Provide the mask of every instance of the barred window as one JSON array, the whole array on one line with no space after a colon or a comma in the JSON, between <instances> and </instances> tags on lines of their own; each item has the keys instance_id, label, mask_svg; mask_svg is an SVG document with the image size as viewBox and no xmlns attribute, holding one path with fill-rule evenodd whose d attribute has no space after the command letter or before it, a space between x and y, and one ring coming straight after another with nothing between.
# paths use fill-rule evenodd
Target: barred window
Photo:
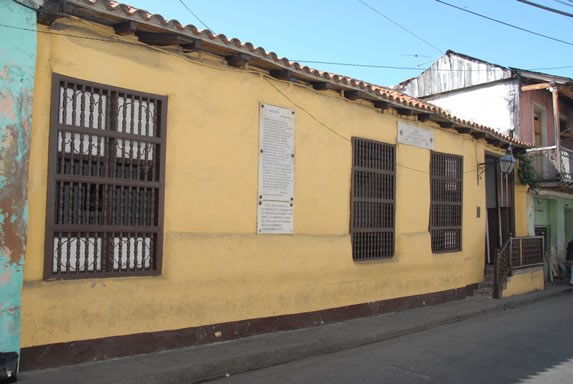
<instances>
[{"instance_id":1,"label":"barred window","mask_svg":"<svg viewBox=\"0 0 573 384\"><path fill-rule=\"evenodd\" d=\"M432 152L430 165L431 199L430 227L432 250L433 253L440 253L461 251L462 221L463 170L463 158L460 156Z\"/></svg>"},{"instance_id":2,"label":"barred window","mask_svg":"<svg viewBox=\"0 0 573 384\"><path fill-rule=\"evenodd\" d=\"M164 163L165 155L165 130L167 98L91 83L54 74L52 94L47 209L45 279L138 275L151 275L160 273L163 236Z\"/></svg>"},{"instance_id":3,"label":"barred window","mask_svg":"<svg viewBox=\"0 0 573 384\"><path fill-rule=\"evenodd\" d=\"M549 251L550 247L549 243L549 239L551 238L550 226L535 226L534 230L535 232L535 236L542 236L544 240L544 244L546 252L547 251Z\"/></svg>"},{"instance_id":4,"label":"barred window","mask_svg":"<svg viewBox=\"0 0 573 384\"><path fill-rule=\"evenodd\" d=\"M362 261L391 258L394 254L395 212L395 146L359 138L352 138L353 156L352 181L351 218L351 232L353 260Z\"/></svg>"}]
</instances>

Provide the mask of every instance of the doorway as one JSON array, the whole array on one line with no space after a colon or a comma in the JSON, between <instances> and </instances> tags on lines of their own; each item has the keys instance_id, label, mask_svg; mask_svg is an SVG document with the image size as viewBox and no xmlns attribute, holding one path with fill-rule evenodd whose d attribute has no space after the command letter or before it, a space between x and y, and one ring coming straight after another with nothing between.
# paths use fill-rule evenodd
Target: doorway
<instances>
[{"instance_id":1,"label":"doorway","mask_svg":"<svg viewBox=\"0 0 573 384\"><path fill-rule=\"evenodd\" d=\"M493 264L496 253L502 246L515 232L513 201L514 192L513 173L507 175L501 173L498 163L498 157L491 155L486 155L486 169L485 173L486 185L487 228L486 255L486 264Z\"/></svg>"}]
</instances>

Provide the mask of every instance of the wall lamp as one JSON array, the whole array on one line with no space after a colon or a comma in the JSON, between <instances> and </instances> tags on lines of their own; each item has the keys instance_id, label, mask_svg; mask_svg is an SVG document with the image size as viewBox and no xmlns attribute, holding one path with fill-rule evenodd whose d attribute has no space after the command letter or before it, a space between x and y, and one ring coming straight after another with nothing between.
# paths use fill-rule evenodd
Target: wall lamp
<instances>
[{"instance_id":1,"label":"wall lamp","mask_svg":"<svg viewBox=\"0 0 573 384\"><path fill-rule=\"evenodd\" d=\"M492 165L499 164L500 172L503 174L510 174L513 170L516 164L516 160L513 154L513 150L511 144L510 144L505 155L497 159L495 159L494 163L490 162L486 162L477 164L477 181L478 185L482 174Z\"/></svg>"}]
</instances>

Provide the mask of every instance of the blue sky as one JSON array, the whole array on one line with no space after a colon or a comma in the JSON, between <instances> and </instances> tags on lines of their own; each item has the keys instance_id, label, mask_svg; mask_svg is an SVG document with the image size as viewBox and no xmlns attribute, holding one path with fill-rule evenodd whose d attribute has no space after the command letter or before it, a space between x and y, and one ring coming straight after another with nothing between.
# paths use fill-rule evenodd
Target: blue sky
<instances>
[{"instance_id":1,"label":"blue sky","mask_svg":"<svg viewBox=\"0 0 573 384\"><path fill-rule=\"evenodd\" d=\"M318 69L345 75L380 85L393 85L418 74L449 49L501 65L533 70L573 78L573 18L553 13L513 0L442 0L452 5L566 42L559 42L505 26L451 7L434 0L301 0L279 1L244 0L182 0L199 17L200 21L177 0L125 0L126 3L161 15L168 19L176 19L183 24L192 24L201 29L205 29L204 23L216 33L221 33L261 47L267 50ZM573 14L573 0L534 0L535 2ZM420 69L396 69L308 63L302 61L313 61L382 66L416 68ZM378 13L401 25L403 29Z\"/></svg>"}]
</instances>

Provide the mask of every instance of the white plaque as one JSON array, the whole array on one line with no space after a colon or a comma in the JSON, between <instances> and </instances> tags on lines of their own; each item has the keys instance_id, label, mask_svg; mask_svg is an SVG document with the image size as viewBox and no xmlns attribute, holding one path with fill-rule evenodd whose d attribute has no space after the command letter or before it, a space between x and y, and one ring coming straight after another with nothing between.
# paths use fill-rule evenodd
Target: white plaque
<instances>
[{"instance_id":1,"label":"white plaque","mask_svg":"<svg viewBox=\"0 0 573 384\"><path fill-rule=\"evenodd\" d=\"M294 148L295 116L294 111L276 106L260 103L259 164L258 199L259 205L257 228L257 233L292 233L294 193Z\"/></svg>"},{"instance_id":2,"label":"white plaque","mask_svg":"<svg viewBox=\"0 0 573 384\"><path fill-rule=\"evenodd\" d=\"M293 204L289 202L267 201L259 201L257 234L293 234Z\"/></svg>"},{"instance_id":3,"label":"white plaque","mask_svg":"<svg viewBox=\"0 0 573 384\"><path fill-rule=\"evenodd\" d=\"M415 126L398 122L398 143L406 144L427 149L432 150L434 149L434 133L429 129L422 128Z\"/></svg>"}]
</instances>

